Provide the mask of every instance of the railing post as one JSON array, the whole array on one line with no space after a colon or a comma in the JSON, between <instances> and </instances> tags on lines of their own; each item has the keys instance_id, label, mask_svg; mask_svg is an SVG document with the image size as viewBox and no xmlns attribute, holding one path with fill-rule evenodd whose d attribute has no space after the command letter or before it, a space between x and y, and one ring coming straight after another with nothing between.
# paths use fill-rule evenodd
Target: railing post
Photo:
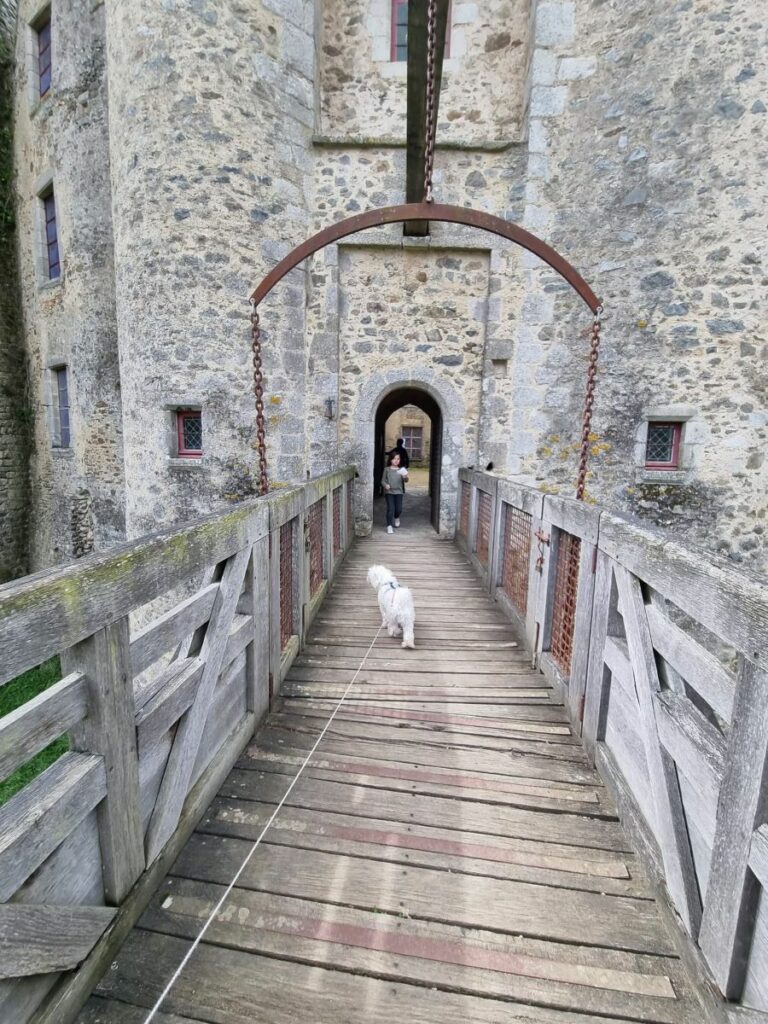
<instances>
[{"instance_id":1,"label":"railing post","mask_svg":"<svg viewBox=\"0 0 768 1024\"><path fill-rule=\"evenodd\" d=\"M768 673L743 657L736 690L725 772L719 795L715 834L699 942L717 981L726 998L737 998L741 993L754 925L760 886L748 865L754 830L761 822L768 799Z\"/></svg>"},{"instance_id":2,"label":"railing post","mask_svg":"<svg viewBox=\"0 0 768 1024\"><path fill-rule=\"evenodd\" d=\"M618 598L613 576L612 560L605 552L598 550L592 608L592 617L584 699L585 705L582 733L582 739L587 753L594 765L597 742L604 739L606 714L610 683L610 671L605 663L604 654L607 636L619 634L620 619L617 608Z\"/></svg>"},{"instance_id":3,"label":"railing post","mask_svg":"<svg viewBox=\"0 0 768 1024\"><path fill-rule=\"evenodd\" d=\"M143 834L140 805L138 761L133 686L130 668L129 618L123 617L70 649L61 658L65 674L77 671L86 677L88 689L88 716L70 731L73 750L97 754L103 756L106 773L107 792L97 811L105 899L108 904L119 905L143 871L145 864Z\"/></svg>"},{"instance_id":4,"label":"railing post","mask_svg":"<svg viewBox=\"0 0 768 1024\"><path fill-rule=\"evenodd\" d=\"M280 578L280 526L270 527L269 540L270 549L269 570L269 693L270 703L279 690L280 678L281 651Z\"/></svg>"},{"instance_id":5,"label":"railing post","mask_svg":"<svg viewBox=\"0 0 768 1024\"><path fill-rule=\"evenodd\" d=\"M503 554L503 532L502 497L497 487L494 497L492 513L492 529L490 545L488 572L489 576L489 593L494 597L501 578L501 565Z\"/></svg>"},{"instance_id":6,"label":"railing post","mask_svg":"<svg viewBox=\"0 0 768 1024\"><path fill-rule=\"evenodd\" d=\"M257 723L269 708L270 594L270 565L269 550L270 538L268 533L253 544L250 563L246 575L246 594L249 613L252 617L252 639L246 650L246 687L247 709L255 714Z\"/></svg>"}]
</instances>

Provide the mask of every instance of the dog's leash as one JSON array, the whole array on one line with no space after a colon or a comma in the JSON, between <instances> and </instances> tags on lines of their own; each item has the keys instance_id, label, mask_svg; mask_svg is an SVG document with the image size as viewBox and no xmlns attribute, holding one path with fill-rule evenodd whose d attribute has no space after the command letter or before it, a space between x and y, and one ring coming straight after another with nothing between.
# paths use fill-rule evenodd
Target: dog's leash
<instances>
[{"instance_id":1,"label":"dog's leash","mask_svg":"<svg viewBox=\"0 0 768 1024\"><path fill-rule=\"evenodd\" d=\"M381 632L384 625L380 625L361 662L322 730L288 788L255 841L223 894L213 909L176 970L145 1019L143 1024L149 1024L154 1018L174 985L182 973L213 921L220 911L268 830L310 761L353 686Z\"/></svg>"}]
</instances>

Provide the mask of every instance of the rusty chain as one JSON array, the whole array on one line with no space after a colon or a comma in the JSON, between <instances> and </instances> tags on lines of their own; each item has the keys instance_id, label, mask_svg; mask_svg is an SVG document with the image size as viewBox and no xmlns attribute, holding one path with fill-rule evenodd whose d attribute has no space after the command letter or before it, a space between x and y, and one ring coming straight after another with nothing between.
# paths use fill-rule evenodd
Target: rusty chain
<instances>
[{"instance_id":1,"label":"rusty chain","mask_svg":"<svg viewBox=\"0 0 768 1024\"><path fill-rule=\"evenodd\" d=\"M265 495L269 489L267 466L263 388L260 318L256 304L252 302L251 321L253 376L253 388L255 400L257 445L259 461L259 495Z\"/></svg>"},{"instance_id":2,"label":"rusty chain","mask_svg":"<svg viewBox=\"0 0 768 1024\"><path fill-rule=\"evenodd\" d=\"M601 326L603 308L601 304L596 310L591 330L591 338L586 390L582 422L582 431L579 466L576 494L577 500L584 500L585 489L590 442L591 428L600 340Z\"/></svg>"},{"instance_id":3,"label":"rusty chain","mask_svg":"<svg viewBox=\"0 0 768 1024\"><path fill-rule=\"evenodd\" d=\"M428 4L427 25L427 61L426 104L425 168L424 173L424 198L426 202L433 202L433 185L432 181L433 173L436 126L435 121L435 65L436 43L436 0L429 0Z\"/></svg>"}]
</instances>

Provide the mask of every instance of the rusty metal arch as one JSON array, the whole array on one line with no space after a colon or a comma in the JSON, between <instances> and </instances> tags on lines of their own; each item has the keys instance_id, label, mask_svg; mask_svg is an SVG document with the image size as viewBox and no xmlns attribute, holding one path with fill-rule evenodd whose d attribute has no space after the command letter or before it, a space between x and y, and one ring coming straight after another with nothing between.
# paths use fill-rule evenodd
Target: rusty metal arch
<instances>
[{"instance_id":1,"label":"rusty metal arch","mask_svg":"<svg viewBox=\"0 0 768 1024\"><path fill-rule=\"evenodd\" d=\"M580 296L594 314L600 309L600 302L590 286L569 262L550 246L534 235L517 225L485 212L452 205L421 202L380 208L358 214L327 227L300 244L285 257L263 278L249 298L256 308L281 279L305 259L326 246L361 230L398 222L435 221L458 224L484 230L509 240L533 253L555 270Z\"/></svg>"}]
</instances>

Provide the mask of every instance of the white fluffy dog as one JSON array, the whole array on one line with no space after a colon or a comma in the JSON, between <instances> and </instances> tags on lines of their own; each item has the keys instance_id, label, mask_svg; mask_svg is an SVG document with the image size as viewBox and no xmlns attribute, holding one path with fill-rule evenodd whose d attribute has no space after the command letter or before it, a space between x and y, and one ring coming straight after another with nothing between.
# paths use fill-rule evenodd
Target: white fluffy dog
<instances>
[{"instance_id":1,"label":"white fluffy dog","mask_svg":"<svg viewBox=\"0 0 768 1024\"><path fill-rule=\"evenodd\" d=\"M394 575L385 566L375 565L369 568L367 576L368 582L377 592L378 602L382 617L382 626L386 626L390 637L403 636L402 648L414 649L415 608L411 590L400 586Z\"/></svg>"}]
</instances>

